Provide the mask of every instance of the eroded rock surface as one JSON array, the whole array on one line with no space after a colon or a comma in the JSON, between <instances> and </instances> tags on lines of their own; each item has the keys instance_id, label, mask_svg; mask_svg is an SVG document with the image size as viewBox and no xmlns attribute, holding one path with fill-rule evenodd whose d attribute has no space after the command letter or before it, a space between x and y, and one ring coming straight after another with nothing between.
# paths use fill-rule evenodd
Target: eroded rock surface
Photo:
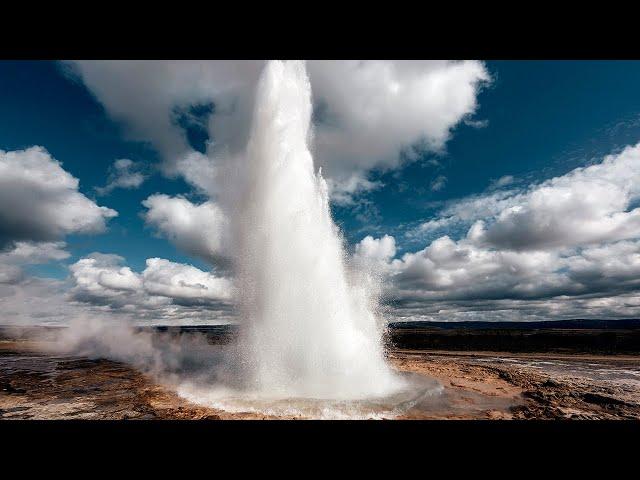
<instances>
[{"instance_id":1,"label":"eroded rock surface","mask_svg":"<svg viewBox=\"0 0 640 480\"><path fill-rule=\"evenodd\" d=\"M485 418L548 419L640 419L640 358L631 356L592 356L539 354L535 355L507 355L496 353L474 353L436 352L397 350L389 355L399 369L422 372L439 379L447 387L464 391L474 391L487 396L512 398L515 404L508 408L509 413L487 410L483 412Z\"/></svg>"}]
</instances>

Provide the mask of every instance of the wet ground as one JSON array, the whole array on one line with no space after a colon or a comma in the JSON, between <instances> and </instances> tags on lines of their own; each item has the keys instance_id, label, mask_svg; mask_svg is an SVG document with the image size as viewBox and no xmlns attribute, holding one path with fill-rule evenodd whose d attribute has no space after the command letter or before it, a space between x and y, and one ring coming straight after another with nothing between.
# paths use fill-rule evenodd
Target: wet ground
<instances>
[{"instance_id":1,"label":"wet ground","mask_svg":"<svg viewBox=\"0 0 640 480\"><path fill-rule=\"evenodd\" d=\"M389 352L389 360L397 370L410 377L417 387L413 393L378 404L356 405L355 412L385 412L370 416L378 418L423 419L609 419L640 418L640 356L595 356L469 352L416 351L396 349ZM315 404L307 404L303 410L275 415L278 409L240 408L230 411L198 405L177 394L175 388L119 362L100 359L96 360L48 353L43 343L24 341L0 341L0 419L238 419L301 418L299 411L307 411L311 417L323 418L323 412Z\"/></svg>"}]
</instances>

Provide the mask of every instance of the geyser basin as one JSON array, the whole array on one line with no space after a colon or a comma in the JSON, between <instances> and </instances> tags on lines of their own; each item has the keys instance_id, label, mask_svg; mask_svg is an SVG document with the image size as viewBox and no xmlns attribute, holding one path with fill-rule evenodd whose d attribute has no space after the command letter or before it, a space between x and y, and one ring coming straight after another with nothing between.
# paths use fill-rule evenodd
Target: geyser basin
<instances>
[{"instance_id":1,"label":"geyser basin","mask_svg":"<svg viewBox=\"0 0 640 480\"><path fill-rule=\"evenodd\" d=\"M443 387L437 380L413 373L406 373L397 375L404 387L386 396L363 398L354 400L304 397L281 397L265 392L237 391L220 387L215 388L189 383L181 385L178 389L178 394L193 403L233 413L257 413L269 416L288 418L321 419L390 419L406 414L414 409L429 410L431 405L440 404Z\"/></svg>"}]
</instances>

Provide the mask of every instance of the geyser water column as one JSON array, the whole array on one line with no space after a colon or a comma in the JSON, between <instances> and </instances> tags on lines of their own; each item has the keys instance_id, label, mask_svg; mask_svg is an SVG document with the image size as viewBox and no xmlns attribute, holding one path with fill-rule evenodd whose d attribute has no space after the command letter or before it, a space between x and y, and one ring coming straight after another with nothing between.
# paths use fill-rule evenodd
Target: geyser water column
<instances>
[{"instance_id":1,"label":"geyser water column","mask_svg":"<svg viewBox=\"0 0 640 480\"><path fill-rule=\"evenodd\" d=\"M262 396L278 398L291 397L330 399L360 399L392 393L401 383L386 364L374 305L365 290L350 284L341 237L330 215L327 186L319 171L316 175L309 147L312 108L311 89L303 61L274 61L267 64L259 82L252 126L245 157L239 163L237 210L232 218L237 249L237 280L242 321L241 350L250 380L250 388Z\"/></svg>"}]
</instances>

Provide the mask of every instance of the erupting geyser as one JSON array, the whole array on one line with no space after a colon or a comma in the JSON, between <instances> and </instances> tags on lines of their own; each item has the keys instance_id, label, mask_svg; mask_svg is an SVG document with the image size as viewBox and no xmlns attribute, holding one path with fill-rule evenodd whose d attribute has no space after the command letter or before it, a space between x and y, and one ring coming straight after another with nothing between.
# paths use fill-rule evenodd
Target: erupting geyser
<instances>
[{"instance_id":1,"label":"erupting geyser","mask_svg":"<svg viewBox=\"0 0 640 480\"><path fill-rule=\"evenodd\" d=\"M396 390L401 382L389 369L384 359L380 326L375 314L375 302L364 289L355 287L349 279L341 237L330 215L327 186L320 172L316 173L309 148L312 107L310 84L303 61L274 62L267 63L258 86L253 122L245 158L239 163L238 190L240 200L232 220L237 251L238 292L243 323L241 350L251 390L263 396L329 399L359 399L384 396Z\"/></svg>"}]
</instances>

